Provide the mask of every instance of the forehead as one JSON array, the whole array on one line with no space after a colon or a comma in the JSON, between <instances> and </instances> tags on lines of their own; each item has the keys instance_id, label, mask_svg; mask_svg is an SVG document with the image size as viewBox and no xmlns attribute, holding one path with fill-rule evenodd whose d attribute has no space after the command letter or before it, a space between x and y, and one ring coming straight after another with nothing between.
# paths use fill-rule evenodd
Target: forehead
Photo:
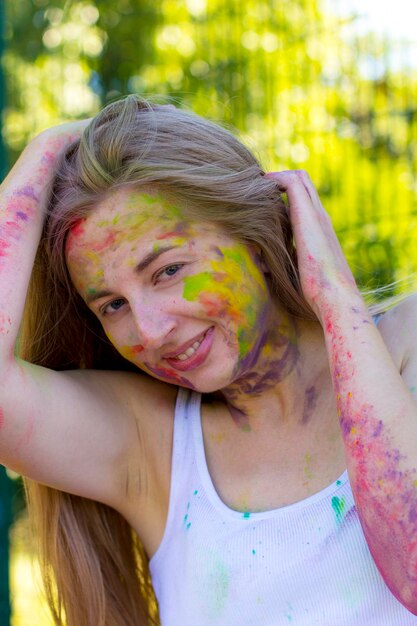
<instances>
[{"instance_id":1,"label":"forehead","mask_svg":"<svg viewBox=\"0 0 417 626\"><path fill-rule=\"evenodd\" d=\"M180 222L185 219L179 206L174 202L169 200L160 193L149 193L130 188L123 188L108 194L103 200L96 204L95 208L86 218L79 221L69 234L68 239L72 244L86 242L84 241L98 238L105 232L112 231L115 235L131 233L132 238L145 234L151 229L162 228L174 222Z\"/></svg>"},{"instance_id":2,"label":"forehead","mask_svg":"<svg viewBox=\"0 0 417 626\"><path fill-rule=\"evenodd\" d=\"M132 264L139 252L144 255L167 246L182 246L186 243L204 240L209 236L220 235L219 230L214 225L187 221L178 203L157 192L146 192L131 188L122 188L111 193L98 203L88 216L78 221L68 234L66 249L67 264L75 284L93 276L97 279L103 280L107 265Z\"/></svg>"},{"instance_id":3,"label":"forehead","mask_svg":"<svg viewBox=\"0 0 417 626\"><path fill-rule=\"evenodd\" d=\"M191 224L184 219L184 215L178 204L159 193L154 192L149 193L129 188L123 188L111 193L98 203L87 217L81 219L73 226L68 235L66 245L66 251L67 261L70 262L80 255L88 253L101 253L111 249L115 250L122 244L145 245L147 240L167 238L171 235L180 238L190 235L192 230Z\"/></svg>"}]
</instances>

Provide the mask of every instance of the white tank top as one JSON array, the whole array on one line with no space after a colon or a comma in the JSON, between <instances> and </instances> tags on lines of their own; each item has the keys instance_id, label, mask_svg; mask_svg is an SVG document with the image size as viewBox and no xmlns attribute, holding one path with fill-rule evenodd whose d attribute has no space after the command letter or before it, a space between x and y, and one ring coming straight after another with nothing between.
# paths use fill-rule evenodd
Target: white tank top
<instances>
[{"instance_id":1,"label":"white tank top","mask_svg":"<svg viewBox=\"0 0 417 626\"><path fill-rule=\"evenodd\" d=\"M389 591L375 565L368 549L355 508L347 473L323 490L301 501L275 510L254 513L233 511L222 502L213 485L206 462L201 425L200 394L180 388L175 413L171 489L167 524L162 542L150 562L150 570L159 606L162 626L417 626L417 617L404 608Z\"/></svg>"}]
</instances>

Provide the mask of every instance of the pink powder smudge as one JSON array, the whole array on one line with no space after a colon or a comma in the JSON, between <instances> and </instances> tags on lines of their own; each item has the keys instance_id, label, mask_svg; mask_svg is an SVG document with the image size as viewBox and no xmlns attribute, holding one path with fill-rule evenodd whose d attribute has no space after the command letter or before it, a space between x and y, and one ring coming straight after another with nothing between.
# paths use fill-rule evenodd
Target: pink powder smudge
<instances>
[{"instance_id":1,"label":"pink powder smudge","mask_svg":"<svg viewBox=\"0 0 417 626\"><path fill-rule=\"evenodd\" d=\"M159 240L164 240L173 237L179 236L179 233L175 232L176 231L172 231L167 233L166 233L157 237L156 239Z\"/></svg>"},{"instance_id":2,"label":"pink powder smudge","mask_svg":"<svg viewBox=\"0 0 417 626\"><path fill-rule=\"evenodd\" d=\"M33 200L37 202L39 199L34 190L32 186L28 184L16 192L17 197L18 196L22 196Z\"/></svg>"},{"instance_id":3,"label":"pink powder smudge","mask_svg":"<svg viewBox=\"0 0 417 626\"><path fill-rule=\"evenodd\" d=\"M5 419L3 410L0 406L0 431L4 425Z\"/></svg>"},{"instance_id":4,"label":"pink powder smudge","mask_svg":"<svg viewBox=\"0 0 417 626\"><path fill-rule=\"evenodd\" d=\"M16 217L24 221L28 221L28 215L22 211L17 211L16 213Z\"/></svg>"},{"instance_id":5,"label":"pink powder smudge","mask_svg":"<svg viewBox=\"0 0 417 626\"><path fill-rule=\"evenodd\" d=\"M351 481L362 527L373 557L390 590L401 602L410 601L412 590L417 584L417 469L413 468L402 469L403 456L395 446L390 430L376 414L373 406L360 399L360 392L356 391L355 370L352 353L347 349L345 337L341 334L337 319L328 311L324 318L326 331L330 334L332 354L333 379L337 402L337 408L344 440L350 460Z\"/></svg>"},{"instance_id":6,"label":"pink powder smudge","mask_svg":"<svg viewBox=\"0 0 417 626\"><path fill-rule=\"evenodd\" d=\"M109 231L104 239L104 240L90 247L95 252L101 252L114 243L116 239L116 232L114 231Z\"/></svg>"},{"instance_id":7,"label":"pink powder smudge","mask_svg":"<svg viewBox=\"0 0 417 626\"><path fill-rule=\"evenodd\" d=\"M10 248L10 244L8 241L0 240L0 258L2 257L6 257L8 248Z\"/></svg>"},{"instance_id":8,"label":"pink powder smudge","mask_svg":"<svg viewBox=\"0 0 417 626\"><path fill-rule=\"evenodd\" d=\"M71 235L75 236L79 236L84 234L85 230L84 227L84 223L86 220L86 218L79 218L74 224L71 228L70 231Z\"/></svg>"}]
</instances>

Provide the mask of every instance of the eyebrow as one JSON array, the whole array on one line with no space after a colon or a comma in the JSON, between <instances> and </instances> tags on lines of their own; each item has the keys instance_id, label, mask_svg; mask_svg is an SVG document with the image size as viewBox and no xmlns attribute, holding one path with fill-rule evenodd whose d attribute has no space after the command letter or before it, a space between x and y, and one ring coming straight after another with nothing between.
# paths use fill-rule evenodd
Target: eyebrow
<instances>
[{"instance_id":1,"label":"eyebrow","mask_svg":"<svg viewBox=\"0 0 417 626\"><path fill-rule=\"evenodd\" d=\"M163 254L171 250L181 246L165 246L149 253L136 265L134 269L135 273L140 273L144 271L149 265ZM106 296L112 295L112 292L105 290L96 291L92 290L86 297L86 303L89 304L94 301Z\"/></svg>"}]
</instances>

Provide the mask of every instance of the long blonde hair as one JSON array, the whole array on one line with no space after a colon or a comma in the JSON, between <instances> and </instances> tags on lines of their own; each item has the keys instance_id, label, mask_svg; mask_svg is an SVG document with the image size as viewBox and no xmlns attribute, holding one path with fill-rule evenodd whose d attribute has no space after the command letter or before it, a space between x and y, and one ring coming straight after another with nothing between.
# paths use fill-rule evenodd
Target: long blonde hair
<instances>
[{"instance_id":1,"label":"long blonde hair","mask_svg":"<svg viewBox=\"0 0 417 626\"><path fill-rule=\"evenodd\" d=\"M271 293L292 315L306 319L316 319L301 293L291 228L286 209L274 181L266 178L258 162L247 148L229 131L193 114L169 107L154 105L134 95L106 107L91 123L80 140L67 151L57 169L43 233L33 271L20 338L19 354L23 359L54 369L88 368L129 369L134 368L118 354L107 339L99 324L71 285L65 261L65 243L68 232L78 219L87 215L110 190L126 185L153 187L180 203L186 219L216 222L230 235L258 247L268 268ZM29 511L37 530L42 571L55 624L73 626L134 626L157 623L145 555L127 522L115 511L104 505L43 486L26 479Z\"/></svg>"}]
</instances>

